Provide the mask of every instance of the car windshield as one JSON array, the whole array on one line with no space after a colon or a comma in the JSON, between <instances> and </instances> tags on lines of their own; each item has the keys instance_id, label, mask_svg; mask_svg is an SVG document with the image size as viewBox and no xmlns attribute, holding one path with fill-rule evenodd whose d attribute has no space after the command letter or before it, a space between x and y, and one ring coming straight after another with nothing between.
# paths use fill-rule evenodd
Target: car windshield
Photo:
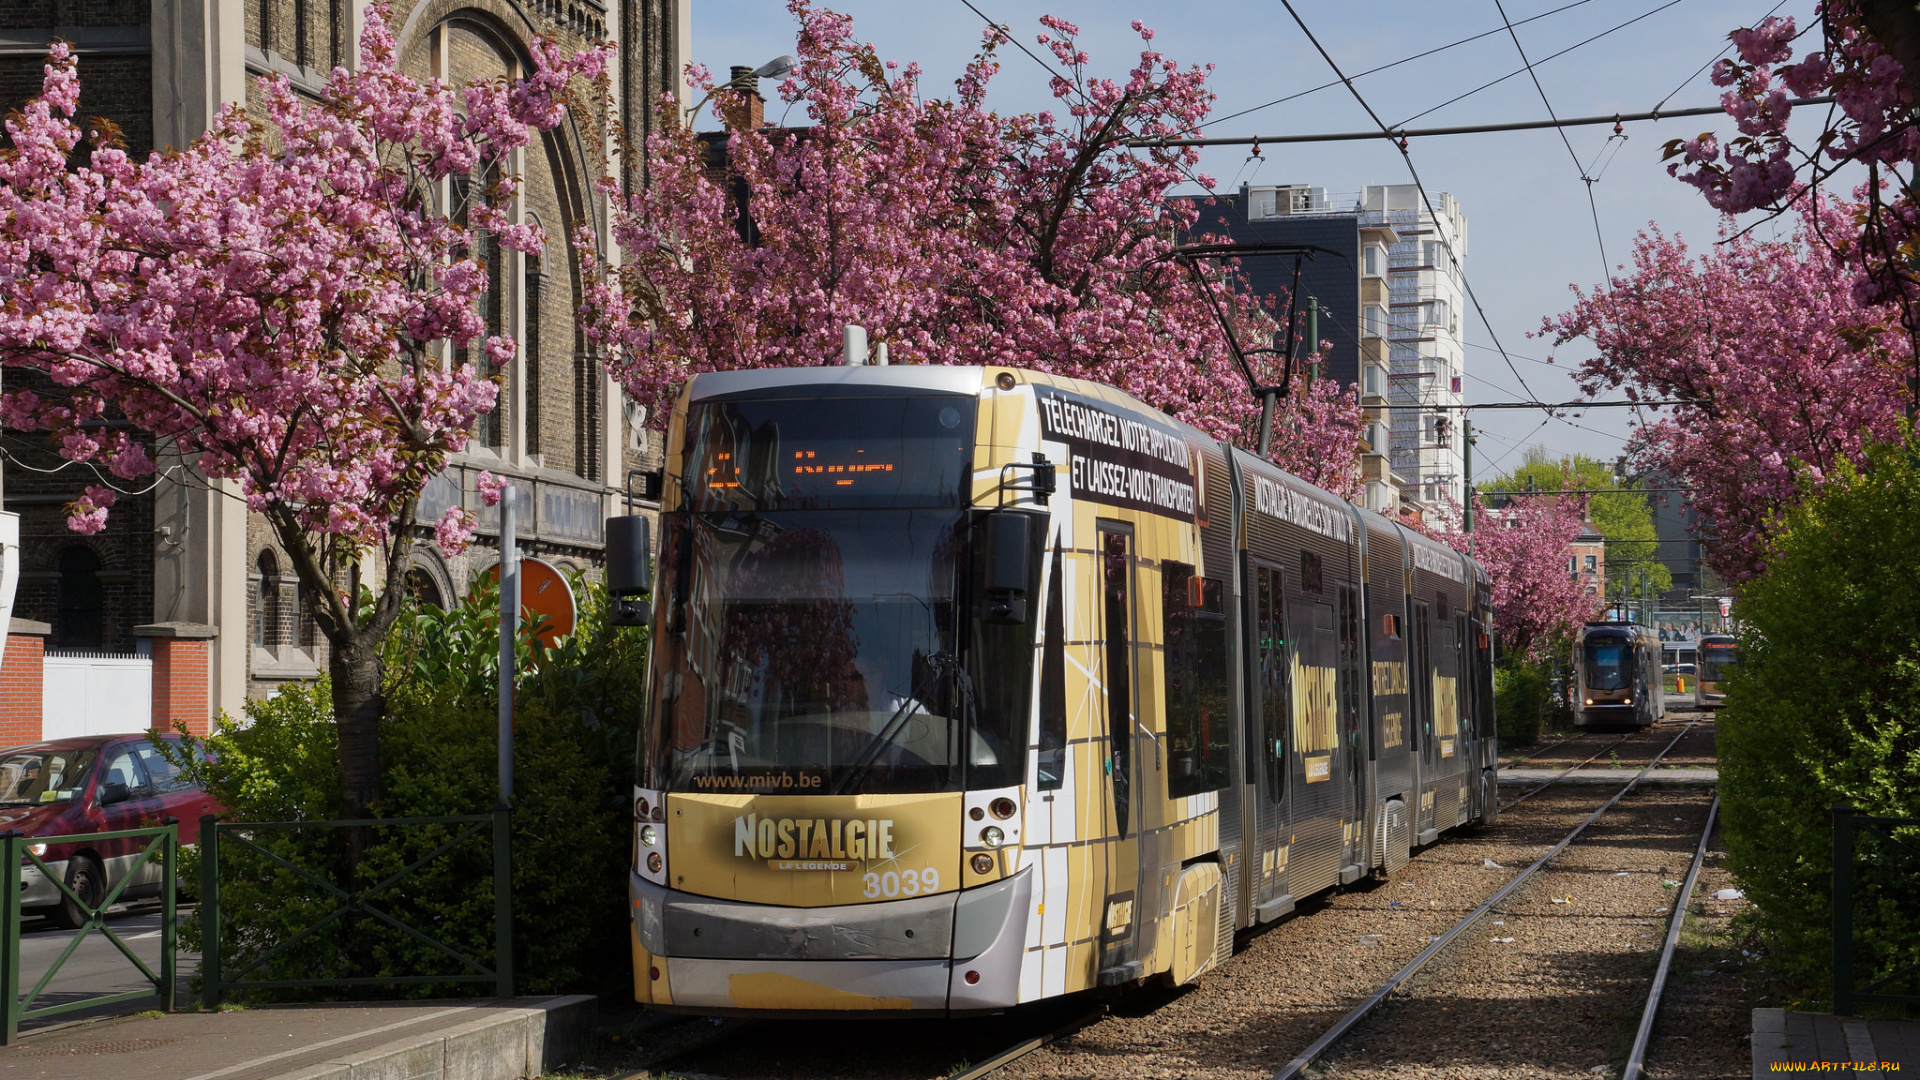
<instances>
[{"instance_id":1,"label":"car windshield","mask_svg":"<svg viewBox=\"0 0 1920 1080\"><path fill-rule=\"evenodd\" d=\"M1608 691L1624 689L1628 686L1629 674L1630 650L1628 644L1615 642L1593 642L1586 646L1586 684L1591 689Z\"/></svg>"},{"instance_id":2,"label":"car windshield","mask_svg":"<svg viewBox=\"0 0 1920 1080\"><path fill-rule=\"evenodd\" d=\"M0 756L0 804L10 805L67 802L79 799L98 752L92 749L25 748Z\"/></svg>"}]
</instances>

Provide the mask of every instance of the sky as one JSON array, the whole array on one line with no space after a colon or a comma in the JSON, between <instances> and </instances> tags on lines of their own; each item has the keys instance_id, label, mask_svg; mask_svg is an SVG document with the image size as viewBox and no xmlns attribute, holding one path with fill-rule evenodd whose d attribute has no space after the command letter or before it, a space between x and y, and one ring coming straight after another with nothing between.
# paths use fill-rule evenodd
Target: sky
<instances>
[{"instance_id":1,"label":"sky","mask_svg":"<svg viewBox=\"0 0 1920 1080\"><path fill-rule=\"evenodd\" d=\"M1542 120L1552 111L1561 118L1715 105L1719 94L1703 68L1728 47L1726 34L1776 11L1806 27L1814 0L1295 0L1294 7L1334 60L1350 75L1489 30L1475 41L1354 81L1362 97L1392 126L1444 126ZM1467 401L1571 401L1581 396L1568 373L1593 351L1584 340L1561 347L1529 334L1572 304L1571 284L1591 289L1603 280L1603 266L1630 262L1634 236L1652 223L1702 251L1718 237L1719 218L1693 188L1668 176L1659 155L1666 140L1733 128L1725 116L1701 116L1625 125L1627 138L1610 142L1611 125L1565 129L1573 154L1553 130L1416 139L1410 154L1430 195L1451 192L1469 221L1464 271L1487 319L1467 318ZM1215 65L1209 84L1218 95L1210 137L1370 130L1376 125L1339 84L1284 103L1224 118L1331 81L1332 72L1282 6L1271 2L1174 3L1167 0L971 0L1033 50L1041 14L1059 15L1078 25L1093 75L1120 76L1137 58L1136 18L1157 31L1152 46L1181 63ZM832 0L824 5L853 17L857 36L874 44L883 58L922 65L924 92L944 95L977 48L985 22L961 0ZM1312 184L1336 193L1410 181L1399 153L1386 141L1263 146L1261 161L1250 161L1246 147L1207 148L1200 167L1224 193L1241 184ZM1475 412L1477 480L1519 465L1528 446L1610 460L1620 453L1635 411L1597 408L1571 419L1546 421L1533 409ZM693 5L692 58L724 78L731 64L756 66L794 49L794 21L781 0L704 0ZM988 104L1004 112L1034 111L1052 105L1042 65L1007 47ZM1527 76L1501 18L1500 3L1534 65L1541 91ZM1515 76L1429 113L1434 107L1511 72ZM1551 60L1546 57L1638 17L1642 18ZM1794 133L1816 120L1799 110ZM771 101L767 119L777 122L782 105ZM1591 207L1583 174L1593 176Z\"/></svg>"}]
</instances>

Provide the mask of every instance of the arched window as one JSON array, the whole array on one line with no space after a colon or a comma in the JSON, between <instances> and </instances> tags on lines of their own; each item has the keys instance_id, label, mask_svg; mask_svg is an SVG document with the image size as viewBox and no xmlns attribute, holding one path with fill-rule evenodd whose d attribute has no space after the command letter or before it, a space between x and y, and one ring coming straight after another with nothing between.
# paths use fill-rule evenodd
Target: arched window
<instances>
[{"instance_id":1,"label":"arched window","mask_svg":"<svg viewBox=\"0 0 1920 1080\"><path fill-rule=\"evenodd\" d=\"M254 640L254 645L270 651L282 642L284 633L283 624L284 609L282 597L282 582L277 558L272 550L263 550L256 561L259 583L256 590Z\"/></svg>"},{"instance_id":2,"label":"arched window","mask_svg":"<svg viewBox=\"0 0 1920 1080\"><path fill-rule=\"evenodd\" d=\"M416 566L408 570L405 576L405 586L408 596L418 604L438 608L444 608L444 601L439 587L433 575L424 568Z\"/></svg>"},{"instance_id":3,"label":"arched window","mask_svg":"<svg viewBox=\"0 0 1920 1080\"><path fill-rule=\"evenodd\" d=\"M80 649L98 649L104 646L104 596L98 574L101 567L98 555L88 546L76 544L67 547L60 552L57 563L59 576L56 606L50 645Z\"/></svg>"}]
</instances>

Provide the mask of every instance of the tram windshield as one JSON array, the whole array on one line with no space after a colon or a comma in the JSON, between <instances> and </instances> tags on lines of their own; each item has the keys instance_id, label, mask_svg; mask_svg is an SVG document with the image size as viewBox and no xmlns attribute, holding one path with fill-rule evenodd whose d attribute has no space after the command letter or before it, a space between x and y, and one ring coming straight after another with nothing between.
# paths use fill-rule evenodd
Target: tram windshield
<instances>
[{"instance_id":1,"label":"tram windshield","mask_svg":"<svg viewBox=\"0 0 1920 1080\"><path fill-rule=\"evenodd\" d=\"M965 398L730 402L689 418L690 511L663 515L661 631L655 645L654 699L643 771L644 785L688 792L818 794L934 792L1014 784L1022 773L1035 624L988 625L968 593L985 516L960 507L959 488L970 464L973 401ZM798 472L794 465L896 465L864 472Z\"/></svg>"},{"instance_id":2,"label":"tram windshield","mask_svg":"<svg viewBox=\"0 0 1920 1080\"><path fill-rule=\"evenodd\" d=\"M1731 639L1722 641L1703 640L1699 648L1698 676L1702 681L1716 683L1726 680L1738 662L1738 645Z\"/></svg>"},{"instance_id":3,"label":"tram windshield","mask_svg":"<svg viewBox=\"0 0 1920 1080\"><path fill-rule=\"evenodd\" d=\"M1632 646L1627 641L1589 641L1585 648L1585 682L1588 687L1595 690L1620 690L1628 687L1631 676Z\"/></svg>"}]
</instances>

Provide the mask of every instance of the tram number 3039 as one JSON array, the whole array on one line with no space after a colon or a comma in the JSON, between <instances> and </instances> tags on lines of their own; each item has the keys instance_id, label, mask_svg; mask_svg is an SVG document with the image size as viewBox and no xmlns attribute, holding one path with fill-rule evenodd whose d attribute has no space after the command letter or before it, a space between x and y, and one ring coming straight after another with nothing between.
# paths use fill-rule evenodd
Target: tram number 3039
<instances>
[{"instance_id":1,"label":"tram number 3039","mask_svg":"<svg viewBox=\"0 0 1920 1080\"><path fill-rule=\"evenodd\" d=\"M868 872L863 877L864 894L867 898L913 896L924 893L931 894L939 890L939 874L936 868L929 867L916 871L899 872L889 871L884 873Z\"/></svg>"}]
</instances>

